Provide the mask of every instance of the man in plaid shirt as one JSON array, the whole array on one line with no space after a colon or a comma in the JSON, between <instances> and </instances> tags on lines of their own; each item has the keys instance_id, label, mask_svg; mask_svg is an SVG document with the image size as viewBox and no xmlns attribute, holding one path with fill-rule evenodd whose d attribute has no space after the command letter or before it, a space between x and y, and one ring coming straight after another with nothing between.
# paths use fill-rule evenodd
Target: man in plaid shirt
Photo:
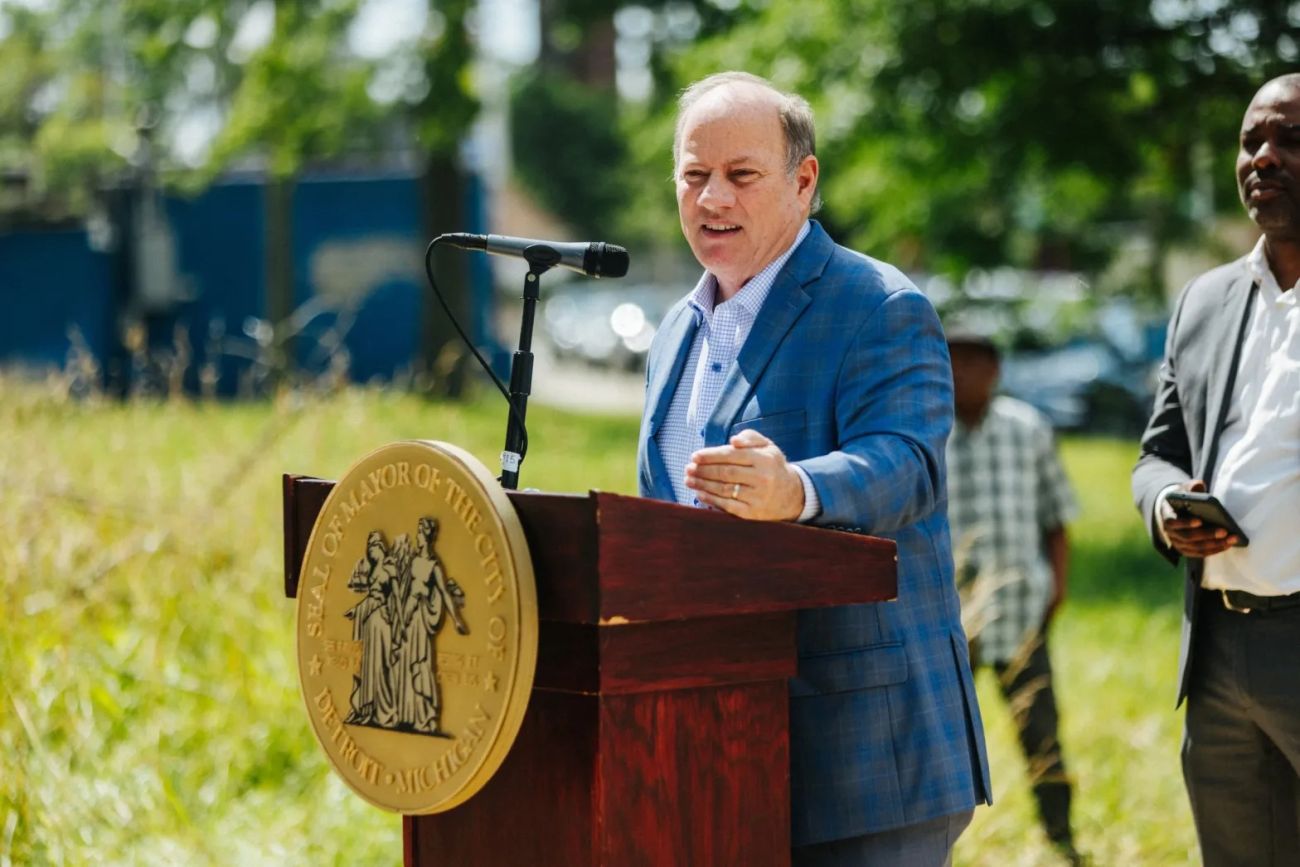
<instances>
[{"instance_id":1,"label":"man in plaid shirt","mask_svg":"<svg viewBox=\"0 0 1300 867\"><path fill-rule=\"evenodd\" d=\"M974 333L950 331L947 336L953 369L956 424L947 445L949 513L959 585L963 590L964 619L971 639L972 664L990 664L1011 707L1045 829L1052 842L1071 864L1083 861L1074 847L1069 816L1071 793L1058 742L1058 718L1046 639L1047 626L1065 596L1067 571L1066 524L1075 510L1071 489L1057 457L1050 423L1029 405L1006 396L994 396L999 374L999 353L990 339Z\"/></svg>"}]
</instances>

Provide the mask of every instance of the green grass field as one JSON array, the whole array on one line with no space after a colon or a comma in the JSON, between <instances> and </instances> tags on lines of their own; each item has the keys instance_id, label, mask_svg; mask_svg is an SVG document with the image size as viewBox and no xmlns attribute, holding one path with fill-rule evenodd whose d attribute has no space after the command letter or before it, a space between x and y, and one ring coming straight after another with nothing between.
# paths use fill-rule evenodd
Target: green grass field
<instances>
[{"instance_id":1,"label":"green grass field","mask_svg":"<svg viewBox=\"0 0 1300 867\"><path fill-rule=\"evenodd\" d=\"M1074 818L1078 844L1100 865L1175 865L1198 863L1194 832L1181 779L1179 757L1183 713L1174 707L1183 578L1153 552L1130 500L1128 475L1136 456L1135 443L1072 438L1062 444L1064 460L1082 509L1071 531L1071 596L1054 627L1050 642L1063 728L1061 736L1068 768L1076 783ZM977 679L988 739L996 805L981 809L958 845L956 863L1000 867L1056 864L1036 821L1035 809L1009 714L988 671Z\"/></svg>"},{"instance_id":2,"label":"green grass field","mask_svg":"<svg viewBox=\"0 0 1300 867\"><path fill-rule=\"evenodd\" d=\"M49 390L0 378L0 621L0 864L392 864L400 859L400 822L357 799L327 770L300 707L293 657L294 608L281 592L280 473L290 470L337 478L359 455L384 442L417 436L461 443L494 469L506 416L499 400L452 406L369 389L270 404L67 403ZM1195 840L1178 773L1179 714L1172 707L1178 623L1179 576L1149 552L1126 491L1132 444L1072 440L1065 444L1067 467L1081 494L1084 515L1074 528L1074 595L1053 633L1067 760L1078 783L1076 821L1080 843L1101 865L1191 864ZM634 490L635 419L569 415L534 406L528 412L532 453L523 468L523 484L547 490ZM980 679L998 802L980 812L958 848L958 864L1003 866L1053 863L1039 831L1005 708L986 675Z\"/></svg>"}]
</instances>

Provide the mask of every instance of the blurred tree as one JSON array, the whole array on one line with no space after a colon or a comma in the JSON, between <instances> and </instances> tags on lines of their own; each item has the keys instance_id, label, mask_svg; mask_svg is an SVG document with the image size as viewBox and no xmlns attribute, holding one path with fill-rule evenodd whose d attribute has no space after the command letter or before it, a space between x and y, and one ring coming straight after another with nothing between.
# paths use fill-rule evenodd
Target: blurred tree
<instances>
[{"instance_id":1,"label":"blurred tree","mask_svg":"<svg viewBox=\"0 0 1300 867\"><path fill-rule=\"evenodd\" d=\"M7 72L0 83L0 178L22 178L23 194L0 193L0 209L26 203L46 219L86 214L106 186L161 172L186 191L197 192L234 164L265 166L267 177L268 314L277 322L289 314L293 299L291 214L294 180L305 164L417 147L422 156L427 221L431 234L464 227L458 147L478 112L468 78L473 52L465 24L472 0L429 0L428 26L404 39L395 57L368 59L356 55L349 42L362 0L53 0L48 5L0 6L0 63ZM447 334L426 322L425 348L430 365L443 355ZM459 377L446 372L436 380L445 391L459 392ZM464 296L464 281L445 274L440 286Z\"/></svg>"},{"instance_id":2,"label":"blurred tree","mask_svg":"<svg viewBox=\"0 0 1300 867\"><path fill-rule=\"evenodd\" d=\"M140 157L143 130L156 142L154 153L161 168L194 171L182 180L199 187L236 160L258 155L273 176L291 176L306 161L374 145L381 110L366 92L374 66L349 53L346 34L356 15L358 0L122 0L54 0L48 5L0 7L0 55L9 71L0 90L0 168L30 172L37 189L74 209L83 208L100 183Z\"/></svg>"},{"instance_id":3,"label":"blurred tree","mask_svg":"<svg viewBox=\"0 0 1300 867\"><path fill-rule=\"evenodd\" d=\"M28 200L26 167L39 124L31 108L52 76L52 59L47 52L42 15L30 9L19 7L8 11L0 31L0 67L7 71L0 79L0 180L4 185L0 190L0 220L4 214L24 210Z\"/></svg>"},{"instance_id":4,"label":"blurred tree","mask_svg":"<svg viewBox=\"0 0 1300 867\"><path fill-rule=\"evenodd\" d=\"M563 74L539 68L514 80L511 96L511 149L514 175L550 210L560 216L582 235L596 236L607 231L623 205L625 173L620 170L628 161L626 142L618 127L618 99L612 86L590 88Z\"/></svg>"},{"instance_id":5,"label":"blurred tree","mask_svg":"<svg viewBox=\"0 0 1300 867\"><path fill-rule=\"evenodd\" d=\"M356 0L275 0L270 38L238 69L238 82L231 95L226 120L216 136L201 175L207 179L245 153L261 154L266 166L265 208L267 315L272 323L286 323L295 306L295 279L293 261L293 192L295 179L305 161L341 154L368 130L375 130L380 112L367 93L370 69L351 55L346 46L346 31L356 13ZM281 342L286 359L297 357L291 338Z\"/></svg>"},{"instance_id":6,"label":"blurred tree","mask_svg":"<svg viewBox=\"0 0 1300 867\"><path fill-rule=\"evenodd\" d=\"M386 105L374 100L375 68L348 56L343 47L347 29L356 13L357 0L278 0L274 38L250 63L211 165L224 165L220 147L227 142L233 154L255 146L268 147L274 182L268 192L268 226L287 219L292 177L306 158L335 155L350 150L373 151L392 146L381 138L412 139L421 155L421 181L426 235L430 237L465 227L465 181L458 150L478 112L470 81L473 52L465 24L473 6L471 0L429 0L427 27L401 48L407 68L403 84ZM430 299L426 299L421 352L432 392L458 397L464 388L467 355L460 347L458 336ZM435 264L435 275L449 305L461 320L466 322L470 306L464 258L443 256ZM271 263L273 284L292 285L291 260ZM288 235L267 248L288 251Z\"/></svg>"},{"instance_id":7,"label":"blurred tree","mask_svg":"<svg viewBox=\"0 0 1300 867\"><path fill-rule=\"evenodd\" d=\"M1288 69L1300 54L1294 34L1300 23L1300 6L1261 0L1149 0L915 0L906 4L883 0L745 0L756 11L725 32L682 49L671 61L671 78L678 85L720 69L745 68L810 97L818 114L827 220L847 242L912 268L960 274L970 267L1006 264L1085 270L1098 269L1124 238L1141 231L1151 240L1153 280L1168 242L1197 233L1217 209L1235 209L1231 164L1237 130L1246 101L1261 82ZM660 117L646 128L663 144L672 130Z\"/></svg>"},{"instance_id":8,"label":"blurred tree","mask_svg":"<svg viewBox=\"0 0 1300 867\"><path fill-rule=\"evenodd\" d=\"M417 45L422 72L408 112L424 157L423 188L426 234L430 237L464 229L467 219L466 180L459 156L459 146L478 113L479 104L472 90L469 74L474 52L467 34L467 21L474 7L471 0L430 0L430 17L434 23ZM463 393L469 359L454 329L431 300L426 297L423 348L425 365L433 393L456 398ZM434 265L436 280L455 316L466 324L470 312L469 277L466 256L442 256Z\"/></svg>"},{"instance_id":9,"label":"blurred tree","mask_svg":"<svg viewBox=\"0 0 1300 867\"><path fill-rule=\"evenodd\" d=\"M355 16L357 0L276 0L270 38L237 68L238 81L231 94L227 117L215 139L205 167L207 173L222 169L237 158L252 153L261 155L271 176L285 179L297 173L306 161L343 154L350 150L366 150L376 145L373 137L381 112L366 91L372 71L370 65L352 55L346 42L347 29Z\"/></svg>"},{"instance_id":10,"label":"blurred tree","mask_svg":"<svg viewBox=\"0 0 1300 867\"><path fill-rule=\"evenodd\" d=\"M616 21L626 12L635 12L641 31L637 44L651 79L650 106L659 106L665 92L671 95L671 74L663 58L697 39L722 32L750 10L712 0L642 0L638 2L598 0L540 0L541 45L537 66L520 74L513 83L510 103L512 164L517 177L539 202L584 234L618 237L622 241L664 236L661 223L649 220L632 204L642 195L627 183L643 160L640 155L648 108L621 101L616 86L620 34ZM654 182L662 194L666 189L667 169Z\"/></svg>"}]
</instances>

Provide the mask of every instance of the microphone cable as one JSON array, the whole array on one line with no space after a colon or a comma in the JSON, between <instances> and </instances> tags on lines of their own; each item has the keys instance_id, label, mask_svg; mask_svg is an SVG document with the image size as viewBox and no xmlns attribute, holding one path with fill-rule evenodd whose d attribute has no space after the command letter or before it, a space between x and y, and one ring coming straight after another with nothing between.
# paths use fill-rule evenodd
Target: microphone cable
<instances>
[{"instance_id":1,"label":"microphone cable","mask_svg":"<svg viewBox=\"0 0 1300 867\"><path fill-rule=\"evenodd\" d=\"M510 415L519 427L521 438L519 459L521 463L527 453L528 445L527 431L524 419L519 413L511 398L508 388L496 374L469 337L455 316L436 283L432 263L433 253L440 243L447 239L447 235L439 235L432 240L427 247L424 257L424 263L426 275L436 299L464 343L470 350L481 366L506 400ZM498 476L496 481L501 482L503 477Z\"/></svg>"}]
</instances>

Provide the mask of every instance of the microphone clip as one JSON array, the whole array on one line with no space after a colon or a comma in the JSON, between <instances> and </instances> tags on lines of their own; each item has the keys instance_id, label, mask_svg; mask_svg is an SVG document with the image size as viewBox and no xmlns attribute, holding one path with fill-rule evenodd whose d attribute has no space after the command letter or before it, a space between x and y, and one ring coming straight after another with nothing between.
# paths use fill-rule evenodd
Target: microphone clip
<instances>
[{"instance_id":1,"label":"microphone clip","mask_svg":"<svg viewBox=\"0 0 1300 867\"><path fill-rule=\"evenodd\" d=\"M560 264L562 256L555 248L545 244L538 243L529 245L523 249L522 256L529 265L531 272L540 275Z\"/></svg>"}]
</instances>

